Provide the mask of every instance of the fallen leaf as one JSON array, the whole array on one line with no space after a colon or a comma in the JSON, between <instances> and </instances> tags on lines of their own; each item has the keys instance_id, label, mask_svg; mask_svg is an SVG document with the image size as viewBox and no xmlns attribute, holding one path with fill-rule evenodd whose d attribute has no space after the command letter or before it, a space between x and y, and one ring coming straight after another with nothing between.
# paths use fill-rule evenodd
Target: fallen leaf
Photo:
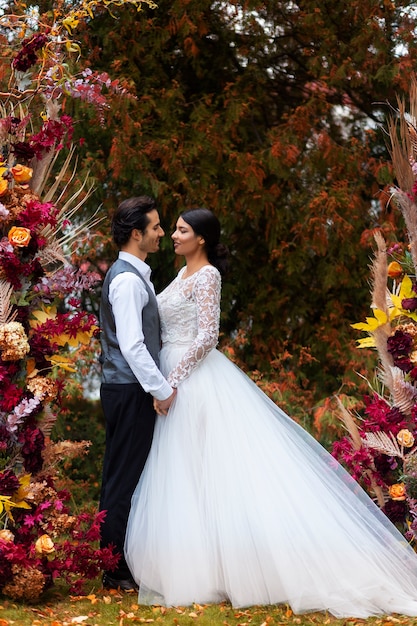
<instances>
[{"instance_id":1,"label":"fallen leaf","mask_svg":"<svg viewBox=\"0 0 417 626\"><path fill-rule=\"evenodd\" d=\"M98 600L95 594L92 594L85 597L90 600L92 604L96 604L98 601Z\"/></svg>"}]
</instances>

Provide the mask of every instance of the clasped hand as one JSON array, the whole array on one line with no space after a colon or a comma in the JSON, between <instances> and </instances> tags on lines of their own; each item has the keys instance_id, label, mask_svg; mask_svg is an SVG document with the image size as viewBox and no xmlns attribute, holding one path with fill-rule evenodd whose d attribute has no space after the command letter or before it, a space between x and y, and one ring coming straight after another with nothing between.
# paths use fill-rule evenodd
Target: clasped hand
<instances>
[{"instance_id":1,"label":"clasped hand","mask_svg":"<svg viewBox=\"0 0 417 626\"><path fill-rule=\"evenodd\" d=\"M167 415L169 409L175 397L177 392L177 388L174 388L172 394L167 399L163 400L157 400L155 397L153 403L155 411L159 415Z\"/></svg>"}]
</instances>

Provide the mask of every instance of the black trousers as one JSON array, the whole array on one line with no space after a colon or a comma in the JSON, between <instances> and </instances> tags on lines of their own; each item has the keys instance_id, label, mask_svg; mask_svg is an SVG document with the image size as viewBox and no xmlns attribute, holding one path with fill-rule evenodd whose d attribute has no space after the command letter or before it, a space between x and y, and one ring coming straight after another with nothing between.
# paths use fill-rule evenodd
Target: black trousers
<instances>
[{"instance_id":1,"label":"black trousers","mask_svg":"<svg viewBox=\"0 0 417 626\"><path fill-rule=\"evenodd\" d=\"M114 578L125 579L131 576L124 557L124 545L127 523L133 492L138 482L151 447L155 422L155 415L152 396L144 391L140 384L110 384L106 383L101 386L100 393L101 401L106 423L106 444L103 465L102 482L100 502L100 511L106 510L107 514L101 529L101 546L114 545L121 556L118 569L111 574Z\"/></svg>"}]
</instances>

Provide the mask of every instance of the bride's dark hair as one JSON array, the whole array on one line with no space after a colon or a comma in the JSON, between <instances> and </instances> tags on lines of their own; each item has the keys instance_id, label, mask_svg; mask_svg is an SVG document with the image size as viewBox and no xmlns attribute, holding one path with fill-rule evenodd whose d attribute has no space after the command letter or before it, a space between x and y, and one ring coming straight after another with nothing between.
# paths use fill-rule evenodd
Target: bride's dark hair
<instances>
[{"instance_id":1,"label":"bride's dark hair","mask_svg":"<svg viewBox=\"0 0 417 626\"><path fill-rule=\"evenodd\" d=\"M229 252L226 246L220 243L220 237L221 229L219 220L208 208L195 208L183 212L180 216L185 222L191 226L194 232L205 240L205 245L209 262L216 267L223 276L228 268L228 258Z\"/></svg>"}]
</instances>

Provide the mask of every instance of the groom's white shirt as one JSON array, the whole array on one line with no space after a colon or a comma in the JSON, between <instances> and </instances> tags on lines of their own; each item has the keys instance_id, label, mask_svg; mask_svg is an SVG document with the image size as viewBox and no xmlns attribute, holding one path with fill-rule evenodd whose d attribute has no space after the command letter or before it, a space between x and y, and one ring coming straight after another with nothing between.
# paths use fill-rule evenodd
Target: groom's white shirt
<instances>
[{"instance_id":1,"label":"groom's white shirt","mask_svg":"<svg viewBox=\"0 0 417 626\"><path fill-rule=\"evenodd\" d=\"M117 338L121 352L139 382L145 391L151 393L157 400L164 400L172 394L172 388L162 375L146 347L142 327L142 312L149 299L148 293L141 279L132 272L124 272L117 275L111 282L109 286L109 299L115 320ZM119 258L128 262L138 270L154 293L154 287L150 280L151 268L143 261L130 253L119 251Z\"/></svg>"}]
</instances>

